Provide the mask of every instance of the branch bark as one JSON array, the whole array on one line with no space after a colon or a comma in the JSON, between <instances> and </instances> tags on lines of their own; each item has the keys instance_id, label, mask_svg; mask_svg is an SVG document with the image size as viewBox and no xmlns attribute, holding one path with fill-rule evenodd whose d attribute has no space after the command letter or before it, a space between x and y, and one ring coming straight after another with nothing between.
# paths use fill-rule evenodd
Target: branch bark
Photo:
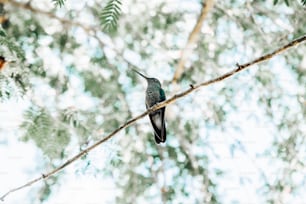
<instances>
[{"instance_id":1,"label":"branch bark","mask_svg":"<svg viewBox=\"0 0 306 204\"><path fill-rule=\"evenodd\" d=\"M188 38L188 40L184 48L181 52L180 60L178 66L176 70L172 81L175 83L177 82L177 81L181 76L183 74L186 61L191 53L195 44L197 42L199 33L201 29L203 23L209 11L213 6L213 0L207 0L203 2L203 6L199 17L193 29Z\"/></svg>"},{"instance_id":2,"label":"branch bark","mask_svg":"<svg viewBox=\"0 0 306 204\"><path fill-rule=\"evenodd\" d=\"M62 170L67 166L74 162L85 154L86 154L101 144L105 142L122 130L136 122L136 121L157 110L165 106L173 103L177 100L204 86L207 86L211 84L216 83L223 80L228 78L237 73L253 65L266 61L270 59L276 55L287 50L292 47L296 46L306 41L306 35L301 37L294 40L290 42L284 46L268 54L262 56L252 61L248 62L244 64L236 64L237 68L218 77L205 82L200 83L196 85L190 85L190 88L180 93L176 94L172 97L167 100L157 104L153 106L146 111L136 117L129 120L124 124L119 127L105 137L74 156L55 169L32 180L18 187L12 189L7 192L0 197L0 200L4 201L4 198L10 194L17 191L36 183L41 180L46 179L51 176Z\"/></svg>"}]
</instances>

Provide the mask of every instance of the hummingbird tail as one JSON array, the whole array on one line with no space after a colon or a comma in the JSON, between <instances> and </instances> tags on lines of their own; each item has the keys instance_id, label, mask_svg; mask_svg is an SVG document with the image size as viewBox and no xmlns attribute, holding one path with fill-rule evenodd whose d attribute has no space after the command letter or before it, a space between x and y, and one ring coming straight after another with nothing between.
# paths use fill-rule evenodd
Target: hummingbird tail
<instances>
[{"instance_id":1,"label":"hummingbird tail","mask_svg":"<svg viewBox=\"0 0 306 204\"><path fill-rule=\"evenodd\" d=\"M154 132L155 140L157 144L162 143L164 143L166 140L166 132L164 128L164 134L159 136L156 132Z\"/></svg>"},{"instance_id":2,"label":"hummingbird tail","mask_svg":"<svg viewBox=\"0 0 306 204\"><path fill-rule=\"evenodd\" d=\"M149 115L150 120L154 130L154 134L156 143L158 144L162 142L163 144L166 140L166 130L164 116L165 111L165 107L164 107L150 114Z\"/></svg>"}]
</instances>

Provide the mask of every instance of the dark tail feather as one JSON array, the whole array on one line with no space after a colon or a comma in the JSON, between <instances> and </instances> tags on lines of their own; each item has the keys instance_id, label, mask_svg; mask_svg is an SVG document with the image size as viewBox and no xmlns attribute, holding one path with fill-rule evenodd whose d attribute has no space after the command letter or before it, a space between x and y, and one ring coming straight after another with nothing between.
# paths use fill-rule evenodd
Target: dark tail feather
<instances>
[{"instance_id":1,"label":"dark tail feather","mask_svg":"<svg viewBox=\"0 0 306 204\"><path fill-rule=\"evenodd\" d=\"M161 109L156 111L151 114L149 114L149 117L154 130L154 134L156 143L158 144L162 142L163 144L166 140L166 130L164 118L165 108L161 108Z\"/></svg>"},{"instance_id":2,"label":"dark tail feather","mask_svg":"<svg viewBox=\"0 0 306 204\"><path fill-rule=\"evenodd\" d=\"M157 134L155 132L154 134L156 143L158 144L162 141L161 140Z\"/></svg>"},{"instance_id":3,"label":"dark tail feather","mask_svg":"<svg viewBox=\"0 0 306 204\"><path fill-rule=\"evenodd\" d=\"M166 140L166 131L165 124L163 128L161 131L156 132L154 131L155 140L157 144L162 143L160 142L164 143Z\"/></svg>"}]
</instances>

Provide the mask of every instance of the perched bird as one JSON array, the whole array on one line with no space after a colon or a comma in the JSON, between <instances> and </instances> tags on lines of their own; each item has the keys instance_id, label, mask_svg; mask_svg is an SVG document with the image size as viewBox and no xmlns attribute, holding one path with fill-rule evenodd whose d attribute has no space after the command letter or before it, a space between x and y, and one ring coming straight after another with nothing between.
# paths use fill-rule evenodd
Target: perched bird
<instances>
[{"instance_id":1,"label":"perched bird","mask_svg":"<svg viewBox=\"0 0 306 204\"><path fill-rule=\"evenodd\" d=\"M163 101L166 100L165 91L161 88L161 84L158 79L154 78L150 78L145 76L137 71L133 69L133 71L134 71L141 76L146 79L147 83L146 95L145 99L146 107L147 109L158 103ZM166 130L164 117L165 115L165 107L162 108L157 110L152 113L149 114L149 117L154 130L154 134L156 143L159 144L161 141L162 143L166 141Z\"/></svg>"}]
</instances>

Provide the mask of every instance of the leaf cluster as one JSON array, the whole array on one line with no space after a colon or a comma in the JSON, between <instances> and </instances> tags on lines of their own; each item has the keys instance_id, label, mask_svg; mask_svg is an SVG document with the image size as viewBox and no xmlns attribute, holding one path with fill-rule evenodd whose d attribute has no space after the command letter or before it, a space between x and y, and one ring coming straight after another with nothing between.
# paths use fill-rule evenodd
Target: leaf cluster
<instances>
[{"instance_id":1,"label":"leaf cluster","mask_svg":"<svg viewBox=\"0 0 306 204\"><path fill-rule=\"evenodd\" d=\"M45 154L50 158L64 158L64 150L70 140L70 134L68 130L62 123L57 122L56 123L57 119L53 117L47 109L37 106L33 106L24 113L24 120L22 124L21 123L21 128L24 129L25 133L23 137L23 141L33 140L40 149L42 149Z\"/></svg>"},{"instance_id":2,"label":"leaf cluster","mask_svg":"<svg viewBox=\"0 0 306 204\"><path fill-rule=\"evenodd\" d=\"M106 31L114 30L116 28L121 12L121 0L109 0L104 8L101 13L100 16L101 23L103 27Z\"/></svg>"},{"instance_id":3,"label":"leaf cluster","mask_svg":"<svg viewBox=\"0 0 306 204\"><path fill-rule=\"evenodd\" d=\"M1 26L0 29L0 45L4 46L4 47L8 48L8 49L11 53L16 55L16 57L22 61L25 59L25 54L23 50L17 45L16 45L14 41L8 37L5 31ZM2 50L1 50L2 52L4 51Z\"/></svg>"},{"instance_id":4,"label":"leaf cluster","mask_svg":"<svg viewBox=\"0 0 306 204\"><path fill-rule=\"evenodd\" d=\"M57 8L59 6L60 7L64 6L66 0L52 0L52 1Z\"/></svg>"}]
</instances>

